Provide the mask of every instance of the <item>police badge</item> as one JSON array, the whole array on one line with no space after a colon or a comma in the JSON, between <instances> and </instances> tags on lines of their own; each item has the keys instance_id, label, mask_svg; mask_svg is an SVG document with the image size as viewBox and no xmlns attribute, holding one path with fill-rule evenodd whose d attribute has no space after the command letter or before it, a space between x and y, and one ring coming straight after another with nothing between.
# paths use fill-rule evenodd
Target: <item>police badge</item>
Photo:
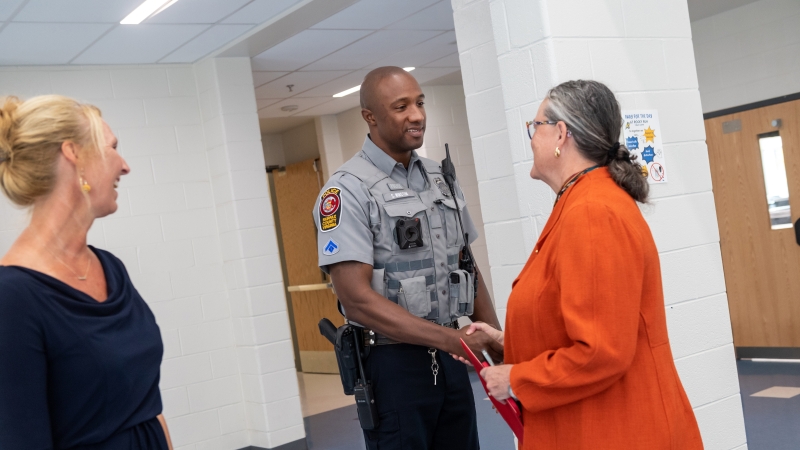
<instances>
[{"instance_id":1,"label":"police badge","mask_svg":"<svg viewBox=\"0 0 800 450\"><path fill-rule=\"evenodd\" d=\"M451 194L449 188L441 178L437 177L436 177L434 181L434 182L437 186L443 195L447 198L451 198Z\"/></svg>"}]
</instances>

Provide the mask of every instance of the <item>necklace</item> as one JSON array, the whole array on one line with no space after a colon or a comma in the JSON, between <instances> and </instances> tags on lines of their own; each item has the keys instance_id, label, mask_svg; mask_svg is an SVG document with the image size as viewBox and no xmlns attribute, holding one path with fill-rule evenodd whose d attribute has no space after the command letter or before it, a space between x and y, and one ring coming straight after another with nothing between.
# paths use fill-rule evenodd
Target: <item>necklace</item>
<instances>
[{"instance_id":1,"label":"necklace","mask_svg":"<svg viewBox=\"0 0 800 450\"><path fill-rule=\"evenodd\" d=\"M49 254L59 262L70 270L75 276L79 281L87 281L88 274L92 259L90 254L88 259L86 268L85 272L83 276L81 276L76 272L68 265L59 258L47 248L45 246L45 249Z\"/></svg>"},{"instance_id":2,"label":"necklace","mask_svg":"<svg viewBox=\"0 0 800 450\"><path fill-rule=\"evenodd\" d=\"M575 183L579 178L587 173L600 167L599 165L595 165L575 174L572 175L557 194L557 197L554 203L554 208L557 203L561 197L569 187Z\"/></svg>"}]
</instances>

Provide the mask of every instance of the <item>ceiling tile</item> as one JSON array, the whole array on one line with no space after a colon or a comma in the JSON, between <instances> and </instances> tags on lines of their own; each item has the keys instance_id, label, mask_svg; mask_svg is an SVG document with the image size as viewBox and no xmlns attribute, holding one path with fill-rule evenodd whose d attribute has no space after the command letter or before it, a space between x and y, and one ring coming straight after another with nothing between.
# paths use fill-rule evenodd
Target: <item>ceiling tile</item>
<instances>
[{"instance_id":1,"label":"ceiling tile","mask_svg":"<svg viewBox=\"0 0 800 450\"><path fill-rule=\"evenodd\" d=\"M77 64L143 64L156 62L206 29L208 25L167 25L144 24L140 25L119 25L87 50L73 62Z\"/></svg>"},{"instance_id":2,"label":"ceiling tile","mask_svg":"<svg viewBox=\"0 0 800 450\"><path fill-rule=\"evenodd\" d=\"M3 0L0 4L0 21L7 21L10 17L24 0Z\"/></svg>"},{"instance_id":3,"label":"ceiling tile","mask_svg":"<svg viewBox=\"0 0 800 450\"><path fill-rule=\"evenodd\" d=\"M95 23L118 23L140 5L143 0L30 0L14 19L15 22L55 22L62 23L66 22ZM2 0L3 4L7 0Z\"/></svg>"},{"instance_id":4,"label":"ceiling tile","mask_svg":"<svg viewBox=\"0 0 800 450\"><path fill-rule=\"evenodd\" d=\"M293 71L348 45L367 35L369 31L349 30L305 30L278 44L253 58L253 68L257 70Z\"/></svg>"},{"instance_id":5,"label":"ceiling tile","mask_svg":"<svg viewBox=\"0 0 800 450\"><path fill-rule=\"evenodd\" d=\"M261 71L254 71L253 74L254 84L255 88L260 86L283 76L290 72L283 72Z\"/></svg>"},{"instance_id":6,"label":"ceiling tile","mask_svg":"<svg viewBox=\"0 0 800 450\"><path fill-rule=\"evenodd\" d=\"M362 0L357 3L322 21L311 28L320 29L381 29L396 21L407 17L430 5L434 4L437 0Z\"/></svg>"},{"instance_id":7,"label":"ceiling tile","mask_svg":"<svg viewBox=\"0 0 800 450\"><path fill-rule=\"evenodd\" d=\"M223 21L223 23L249 23L258 24L263 23L269 20L283 12L287 9L304 0L255 0L230 16Z\"/></svg>"},{"instance_id":8,"label":"ceiling tile","mask_svg":"<svg viewBox=\"0 0 800 450\"><path fill-rule=\"evenodd\" d=\"M192 63L205 56L245 33L254 26L247 24L245 25L215 25L200 35L196 37L158 62L171 63Z\"/></svg>"},{"instance_id":9,"label":"ceiling tile","mask_svg":"<svg viewBox=\"0 0 800 450\"><path fill-rule=\"evenodd\" d=\"M358 69L369 65L387 56L436 36L440 32L432 31L417 31L413 33L399 30L381 30L370 35L309 65L304 69L311 70L329 70Z\"/></svg>"},{"instance_id":10,"label":"ceiling tile","mask_svg":"<svg viewBox=\"0 0 800 450\"><path fill-rule=\"evenodd\" d=\"M148 19L145 23L154 24L205 24L216 23L240 8L252 0L180 0L157 15Z\"/></svg>"},{"instance_id":11,"label":"ceiling tile","mask_svg":"<svg viewBox=\"0 0 800 450\"><path fill-rule=\"evenodd\" d=\"M450 53L451 54L433 62L426 64L425 67L451 67L460 68L460 61L459 56L457 52Z\"/></svg>"},{"instance_id":12,"label":"ceiling tile","mask_svg":"<svg viewBox=\"0 0 800 450\"><path fill-rule=\"evenodd\" d=\"M295 117L306 116L313 116L331 114L336 114L360 106L359 95L354 94L349 96L341 98L337 98L331 101L305 110L295 116Z\"/></svg>"},{"instance_id":13,"label":"ceiling tile","mask_svg":"<svg viewBox=\"0 0 800 450\"><path fill-rule=\"evenodd\" d=\"M260 109L258 112L259 118L282 117L292 116L310 108L333 100L331 97L317 97L313 98L292 98L286 99L265 108ZM297 105L299 109L292 111L282 111L281 108L289 105Z\"/></svg>"},{"instance_id":14,"label":"ceiling tile","mask_svg":"<svg viewBox=\"0 0 800 450\"><path fill-rule=\"evenodd\" d=\"M335 94L351 88L360 85L369 71L367 70L363 70L354 72L342 77L320 85L314 88L296 95L299 97L320 97L327 96L331 97Z\"/></svg>"},{"instance_id":15,"label":"ceiling tile","mask_svg":"<svg viewBox=\"0 0 800 450\"><path fill-rule=\"evenodd\" d=\"M440 2L413 15L405 19L399 21L389 26L388 29L419 30L454 30L453 10L450 1L440 1Z\"/></svg>"},{"instance_id":16,"label":"ceiling tile","mask_svg":"<svg viewBox=\"0 0 800 450\"><path fill-rule=\"evenodd\" d=\"M368 66L367 68L375 68L390 65L402 67L420 67L457 51L455 32L446 32L429 40L412 47L402 50L390 56Z\"/></svg>"},{"instance_id":17,"label":"ceiling tile","mask_svg":"<svg viewBox=\"0 0 800 450\"><path fill-rule=\"evenodd\" d=\"M282 99L256 99L257 109L261 109L274 104L280 101L282 101Z\"/></svg>"},{"instance_id":18,"label":"ceiling tile","mask_svg":"<svg viewBox=\"0 0 800 450\"><path fill-rule=\"evenodd\" d=\"M348 71L318 71L316 72L293 72L281 78L261 86L256 89L256 98L287 98L308 90L348 74ZM291 93L286 85L293 85ZM311 97L307 95L304 97Z\"/></svg>"},{"instance_id":19,"label":"ceiling tile","mask_svg":"<svg viewBox=\"0 0 800 450\"><path fill-rule=\"evenodd\" d=\"M114 25L107 24L63 24L11 23L0 33L0 65L66 64L73 58Z\"/></svg>"}]
</instances>

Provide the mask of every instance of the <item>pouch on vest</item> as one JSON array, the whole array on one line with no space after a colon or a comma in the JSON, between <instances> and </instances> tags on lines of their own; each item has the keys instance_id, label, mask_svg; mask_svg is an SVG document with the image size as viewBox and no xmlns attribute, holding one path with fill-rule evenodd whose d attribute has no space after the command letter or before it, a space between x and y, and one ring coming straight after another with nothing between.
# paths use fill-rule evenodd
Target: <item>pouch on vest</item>
<instances>
[{"instance_id":1,"label":"pouch on vest","mask_svg":"<svg viewBox=\"0 0 800 450\"><path fill-rule=\"evenodd\" d=\"M376 292L385 298L387 295L386 291L385 276L385 269L373 269L373 273L371 281L371 288Z\"/></svg>"},{"instance_id":2,"label":"pouch on vest","mask_svg":"<svg viewBox=\"0 0 800 450\"><path fill-rule=\"evenodd\" d=\"M456 212L456 203L451 199L440 200L440 204L444 206L445 224L447 243L448 247L457 247L463 244L463 235L460 229ZM460 211L463 211L463 200L459 200L458 206Z\"/></svg>"},{"instance_id":3,"label":"pouch on vest","mask_svg":"<svg viewBox=\"0 0 800 450\"><path fill-rule=\"evenodd\" d=\"M398 292L398 304L413 315L424 318L430 314L431 310L430 295L427 289L426 276L420 276L401 280L400 281L400 288Z\"/></svg>"},{"instance_id":4,"label":"pouch on vest","mask_svg":"<svg viewBox=\"0 0 800 450\"><path fill-rule=\"evenodd\" d=\"M449 283L451 317L460 316L471 316L474 312L474 285L471 274L464 270L457 270L450 272L448 277Z\"/></svg>"}]
</instances>

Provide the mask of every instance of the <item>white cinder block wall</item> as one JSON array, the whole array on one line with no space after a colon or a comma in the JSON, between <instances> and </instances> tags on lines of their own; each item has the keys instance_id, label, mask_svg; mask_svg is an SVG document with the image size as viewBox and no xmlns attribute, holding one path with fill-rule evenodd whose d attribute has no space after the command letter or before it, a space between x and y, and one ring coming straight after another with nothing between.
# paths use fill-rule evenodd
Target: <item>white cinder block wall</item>
<instances>
[{"instance_id":1,"label":"white cinder block wall","mask_svg":"<svg viewBox=\"0 0 800 450\"><path fill-rule=\"evenodd\" d=\"M205 60L196 67L197 79L209 163L225 278L232 314L232 322L241 379L249 442L256 447L273 448L305 437L284 292L278 246L264 164L250 62L249 58L220 58Z\"/></svg>"},{"instance_id":2,"label":"white cinder block wall","mask_svg":"<svg viewBox=\"0 0 800 450\"><path fill-rule=\"evenodd\" d=\"M529 179L532 157L523 122L533 119L547 89L561 82L579 78L600 80L613 89L624 108L658 109L671 181L652 189L652 204L643 208L660 251L670 337L679 373L697 415L706 449L739 449L747 447L728 311L696 73L686 0L610 0L583 2L576 0L452 0L471 135L498 313L504 317L511 282L519 272L551 212L554 195L546 185Z\"/></svg>"},{"instance_id":3,"label":"white cinder block wall","mask_svg":"<svg viewBox=\"0 0 800 450\"><path fill-rule=\"evenodd\" d=\"M762 0L691 23L703 112L710 112L800 92L800 2L793 0Z\"/></svg>"},{"instance_id":4,"label":"white cinder block wall","mask_svg":"<svg viewBox=\"0 0 800 450\"><path fill-rule=\"evenodd\" d=\"M132 168L131 175L123 177L119 191L119 210L113 215L97 221L90 231L89 243L112 252L124 262L135 285L157 317L165 347L160 384L166 413L176 450L239 449L252 445L269 448L303 438L304 434L270 202L266 182L249 62L248 58L209 60L198 66L84 67L6 67L0 70L0 95L30 96L53 93L66 95L97 105L120 140L119 150ZM28 215L2 199L0 203L0 253L4 253L25 225Z\"/></svg>"}]
</instances>

